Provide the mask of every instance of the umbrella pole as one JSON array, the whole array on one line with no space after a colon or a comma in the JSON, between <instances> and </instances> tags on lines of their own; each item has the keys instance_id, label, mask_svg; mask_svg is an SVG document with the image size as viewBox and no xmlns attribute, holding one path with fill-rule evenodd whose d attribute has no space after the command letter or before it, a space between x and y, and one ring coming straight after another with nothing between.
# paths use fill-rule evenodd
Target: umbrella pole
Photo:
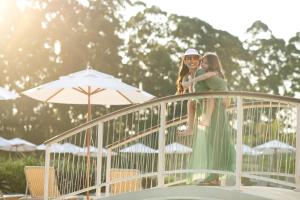
<instances>
[{"instance_id":1,"label":"umbrella pole","mask_svg":"<svg viewBox=\"0 0 300 200\"><path fill-rule=\"evenodd\" d=\"M86 167L87 165L86 174L86 183L88 189L89 185L89 181L90 165L90 128L88 128L87 131L86 140L87 152L87 156ZM88 111L87 122L91 120L91 107L90 96L91 90L89 86L88 88ZM88 190L86 195L87 199L88 200L89 200L89 190Z\"/></svg>"},{"instance_id":2,"label":"umbrella pole","mask_svg":"<svg viewBox=\"0 0 300 200\"><path fill-rule=\"evenodd\" d=\"M278 162L277 164L278 160L278 157L277 159L278 153L278 151L276 147L274 151L275 152L274 155L274 161L275 159L274 163L275 161L274 167L275 165L275 169L274 172L278 172L276 171L278 167Z\"/></svg>"}]
</instances>

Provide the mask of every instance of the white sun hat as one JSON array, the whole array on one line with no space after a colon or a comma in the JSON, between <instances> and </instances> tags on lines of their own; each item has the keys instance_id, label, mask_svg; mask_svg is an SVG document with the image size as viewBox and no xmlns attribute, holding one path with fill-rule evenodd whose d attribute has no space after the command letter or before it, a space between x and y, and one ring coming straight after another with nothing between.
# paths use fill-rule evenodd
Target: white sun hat
<instances>
[{"instance_id":1,"label":"white sun hat","mask_svg":"<svg viewBox=\"0 0 300 200\"><path fill-rule=\"evenodd\" d=\"M196 49L190 48L186 50L184 54L184 56L191 55L200 55Z\"/></svg>"}]
</instances>

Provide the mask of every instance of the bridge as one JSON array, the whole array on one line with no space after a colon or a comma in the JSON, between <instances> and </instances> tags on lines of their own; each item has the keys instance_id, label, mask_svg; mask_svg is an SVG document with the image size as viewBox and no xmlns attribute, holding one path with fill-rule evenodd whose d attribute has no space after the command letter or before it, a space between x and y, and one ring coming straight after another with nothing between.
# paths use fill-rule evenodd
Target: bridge
<instances>
[{"instance_id":1,"label":"bridge","mask_svg":"<svg viewBox=\"0 0 300 200\"><path fill-rule=\"evenodd\" d=\"M136 105L102 116L63 133L45 142L46 147L45 166L44 199L65 199L70 197L79 196L89 199L230 199L300 199L300 100L293 98L260 93L242 92L207 92L164 97L141 104ZM194 101L196 110L205 109L205 102L212 99L216 102L225 99L230 99L230 104L226 109L226 118L229 124L230 136L235 148L234 170L225 170L220 166L207 167L203 166L194 167L190 164L193 158L202 156L201 152L195 150L197 131L190 135L179 137L178 132L186 129L187 123L188 101ZM52 151L51 146L57 144L71 144L80 147L73 152L63 153ZM203 185L203 180L210 174L218 174L220 178L220 185L214 186ZM198 126L197 119L193 129L206 129Z\"/></svg>"}]
</instances>

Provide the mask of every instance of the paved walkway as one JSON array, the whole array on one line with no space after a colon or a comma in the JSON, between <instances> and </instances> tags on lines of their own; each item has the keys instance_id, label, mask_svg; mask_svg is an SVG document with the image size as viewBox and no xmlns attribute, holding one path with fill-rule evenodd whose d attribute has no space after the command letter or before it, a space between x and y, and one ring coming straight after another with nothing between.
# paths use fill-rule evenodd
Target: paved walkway
<instances>
[{"instance_id":1,"label":"paved walkway","mask_svg":"<svg viewBox=\"0 0 300 200\"><path fill-rule=\"evenodd\" d=\"M241 190L238 190L234 187L226 187L204 186L172 186L174 187L159 188L146 190L138 192L128 193L116 196L105 198L101 198L101 200L160 200L233 200L231 199L238 200L300 200L300 192L295 191L281 188L266 187L254 186L245 186L241 187Z\"/></svg>"}]
</instances>

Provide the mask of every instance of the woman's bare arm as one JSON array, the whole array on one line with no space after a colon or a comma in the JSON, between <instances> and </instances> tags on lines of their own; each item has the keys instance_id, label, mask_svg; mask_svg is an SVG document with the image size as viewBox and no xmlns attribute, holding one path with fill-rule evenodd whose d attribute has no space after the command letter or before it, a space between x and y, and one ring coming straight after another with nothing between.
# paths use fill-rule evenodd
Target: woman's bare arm
<instances>
[{"instance_id":1,"label":"woman's bare arm","mask_svg":"<svg viewBox=\"0 0 300 200\"><path fill-rule=\"evenodd\" d=\"M183 81L182 84L183 87L187 88L191 85L196 82L205 80L214 76L218 75L218 72L208 72L204 74L191 79L187 81Z\"/></svg>"}]
</instances>

